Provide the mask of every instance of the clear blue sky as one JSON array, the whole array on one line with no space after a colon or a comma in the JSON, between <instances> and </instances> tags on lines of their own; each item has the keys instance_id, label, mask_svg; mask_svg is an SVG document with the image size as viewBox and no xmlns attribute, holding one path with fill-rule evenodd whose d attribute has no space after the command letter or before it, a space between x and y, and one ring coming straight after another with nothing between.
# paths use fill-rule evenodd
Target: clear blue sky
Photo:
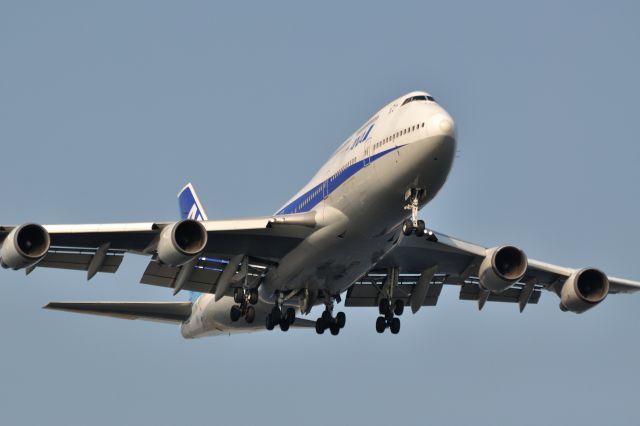
<instances>
[{"instance_id":1,"label":"clear blue sky","mask_svg":"<svg viewBox=\"0 0 640 426\"><path fill-rule=\"evenodd\" d=\"M637 129L640 94L640 13L637 2L317 2L312 4L268 2L0 2L0 181L2 185L0 223L82 223L176 219L176 192L189 180L197 186L211 219L270 214L306 182L342 140L383 104L412 89L429 90L457 121L460 153L444 190L421 214L434 229L485 245L511 243L522 247L531 257L570 266L596 266L610 274L638 279L640 148ZM473 302L458 301L456 288L446 289L437 307L404 317L399 336L375 334L375 309L349 310L346 330L334 338L300 330L187 341L181 339L177 327L44 311L39 307L51 300L172 300L168 291L137 284L146 264L144 258L128 257L117 275L102 275L87 283L83 273L38 269L27 280L23 273L0 272L0 424L197 424L360 424L379 425L456 424L638 424L640 296L610 296L603 305L581 316L559 312L557 297L549 293L521 315L515 306L490 304L480 313Z\"/></svg>"}]
</instances>

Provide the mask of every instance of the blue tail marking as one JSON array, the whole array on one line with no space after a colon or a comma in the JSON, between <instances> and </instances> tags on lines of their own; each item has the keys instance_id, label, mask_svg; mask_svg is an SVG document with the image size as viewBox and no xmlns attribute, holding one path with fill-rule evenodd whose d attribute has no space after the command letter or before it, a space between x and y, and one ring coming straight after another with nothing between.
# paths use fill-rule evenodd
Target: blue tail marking
<instances>
[{"instance_id":1,"label":"blue tail marking","mask_svg":"<svg viewBox=\"0 0 640 426\"><path fill-rule=\"evenodd\" d=\"M178 194L178 199L181 219L192 219L201 221L204 220L208 220L207 216L198 197L192 184L188 183Z\"/></svg>"},{"instance_id":2,"label":"blue tail marking","mask_svg":"<svg viewBox=\"0 0 640 426\"><path fill-rule=\"evenodd\" d=\"M195 189L191 183L188 183L178 194L178 201L181 219L192 219L200 221L208 220L206 213L196 193ZM190 300L193 304L202 293L195 292L190 292Z\"/></svg>"}]
</instances>

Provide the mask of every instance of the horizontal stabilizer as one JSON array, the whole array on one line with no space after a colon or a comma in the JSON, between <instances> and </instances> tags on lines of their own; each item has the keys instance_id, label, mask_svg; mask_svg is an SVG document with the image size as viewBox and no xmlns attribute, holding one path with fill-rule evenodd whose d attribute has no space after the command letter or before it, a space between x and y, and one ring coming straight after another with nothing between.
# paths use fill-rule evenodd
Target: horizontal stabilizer
<instances>
[{"instance_id":1,"label":"horizontal stabilizer","mask_svg":"<svg viewBox=\"0 0 640 426\"><path fill-rule=\"evenodd\" d=\"M191 314L192 302L50 302L42 308L56 310L113 317L132 320L139 319L144 320L164 322L179 323L186 321Z\"/></svg>"}]
</instances>

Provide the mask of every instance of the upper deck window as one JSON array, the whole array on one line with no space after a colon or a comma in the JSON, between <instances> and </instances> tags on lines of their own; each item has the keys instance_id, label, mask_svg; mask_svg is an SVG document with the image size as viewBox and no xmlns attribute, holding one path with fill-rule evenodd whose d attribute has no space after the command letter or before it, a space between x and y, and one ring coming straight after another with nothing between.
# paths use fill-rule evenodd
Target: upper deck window
<instances>
[{"instance_id":1,"label":"upper deck window","mask_svg":"<svg viewBox=\"0 0 640 426\"><path fill-rule=\"evenodd\" d=\"M403 103L402 106L411 102L416 101L435 101L434 98L428 95L418 95L407 98Z\"/></svg>"}]
</instances>

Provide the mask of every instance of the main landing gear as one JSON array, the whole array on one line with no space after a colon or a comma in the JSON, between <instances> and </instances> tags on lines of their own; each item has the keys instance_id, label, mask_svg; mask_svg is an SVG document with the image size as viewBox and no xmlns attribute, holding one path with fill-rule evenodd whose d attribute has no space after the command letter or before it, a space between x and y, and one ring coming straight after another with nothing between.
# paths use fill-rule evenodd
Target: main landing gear
<instances>
[{"instance_id":1,"label":"main landing gear","mask_svg":"<svg viewBox=\"0 0 640 426\"><path fill-rule=\"evenodd\" d=\"M295 321L296 315L295 309L293 307L289 307L284 310L281 307L284 302L283 294L279 293L276 303L269 314L267 314L265 321L266 330L273 330L277 324L282 331L286 332Z\"/></svg>"},{"instance_id":2,"label":"main landing gear","mask_svg":"<svg viewBox=\"0 0 640 426\"><path fill-rule=\"evenodd\" d=\"M231 306L230 315L231 321L236 322L242 317L244 317L247 323L252 323L255 319L255 310L254 306L258 301L258 289L250 289L236 288L234 292L234 302L238 304Z\"/></svg>"},{"instance_id":3,"label":"main landing gear","mask_svg":"<svg viewBox=\"0 0 640 426\"><path fill-rule=\"evenodd\" d=\"M379 312L380 316L376 319L376 332L383 333L388 327L392 334L398 334L400 330L400 320L398 316L402 315L405 306L403 299L394 299L394 290L399 281L399 268L389 268L386 279L382 286L381 292L378 304Z\"/></svg>"},{"instance_id":4,"label":"main landing gear","mask_svg":"<svg viewBox=\"0 0 640 426\"><path fill-rule=\"evenodd\" d=\"M279 329L286 332L295 321L295 310L293 307L289 307L283 312L280 307L276 305L272 309L270 313L266 317L266 321L265 325L267 330L273 330L277 324L281 328Z\"/></svg>"},{"instance_id":5,"label":"main landing gear","mask_svg":"<svg viewBox=\"0 0 640 426\"><path fill-rule=\"evenodd\" d=\"M376 331L379 333L383 333L387 327L389 328L392 334L398 334L400 330L400 320L397 316L403 315L404 307L404 302L398 299L392 303L390 299L383 298L379 302L379 312L381 316L378 317L376 321Z\"/></svg>"},{"instance_id":6,"label":"main landing gear","mask_svg":"<svg viewBox=\"0 0 640 426\"><path fill-rule=\"evenodd\" d=\"M434 242L437 242L437 238L431 230L426 229L425 221L417 219L420 199L424 198L425 194L424 189L416 189L414 188L407 192L407 203L404 207L405 210L411 210L411 218L402 222L402 231L405 236L408 236L414 234L419 237L427 236L427 239Z\"/></svg>"},{"instance_id":7,"label":"main landing gear","mask_svg":"<svg viewBox=\"0 0 640 426\"><path fill-rule=\"evenodd\" d=\"M338 312L334 318L332 313L334 305L333 298L329 298L329 299L325 304L325 309L320 317L316 320L316 324L315 326L317 334L323 334L328 328L333 336L338 335L340 330L345 327L346 320L346 316L344 312Z\"/></svg>"}]
</instances>

